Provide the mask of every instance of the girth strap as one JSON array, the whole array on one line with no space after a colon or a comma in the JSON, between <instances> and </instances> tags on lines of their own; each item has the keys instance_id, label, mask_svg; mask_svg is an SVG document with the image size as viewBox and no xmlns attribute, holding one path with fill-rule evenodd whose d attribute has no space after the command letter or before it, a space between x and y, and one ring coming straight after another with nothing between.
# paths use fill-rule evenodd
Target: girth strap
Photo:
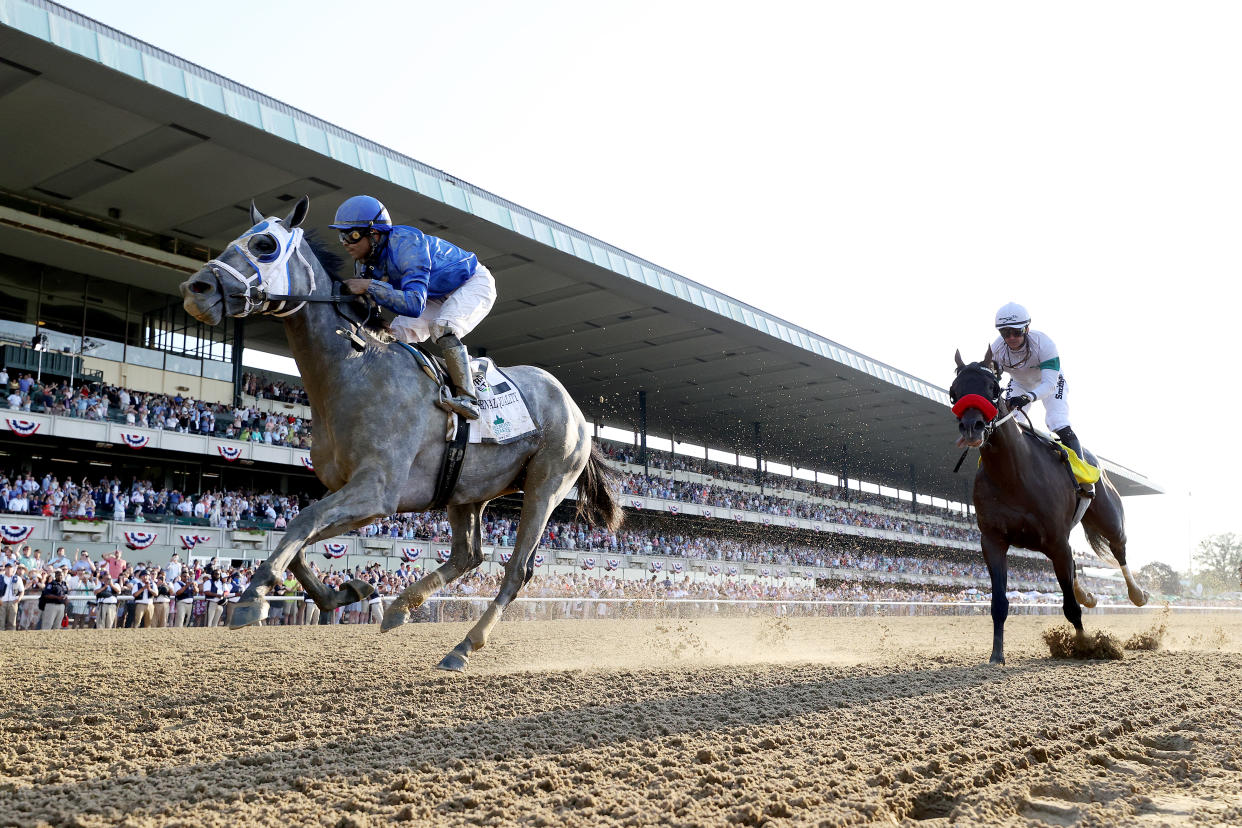
<instances>
[{"instance_id":1,"label":"girth strap","mask_svg":"<svg viewBox=\"0 0 1242 828\"><path fill-rule=\"evenodd\" d=\"M432 501L427 510L439 510L446 506L456 487L464 460L464 454L469 435L470 421L457 414L456 432L453 439L448 445L440 469Z\"/></svg>"}]
</instances>

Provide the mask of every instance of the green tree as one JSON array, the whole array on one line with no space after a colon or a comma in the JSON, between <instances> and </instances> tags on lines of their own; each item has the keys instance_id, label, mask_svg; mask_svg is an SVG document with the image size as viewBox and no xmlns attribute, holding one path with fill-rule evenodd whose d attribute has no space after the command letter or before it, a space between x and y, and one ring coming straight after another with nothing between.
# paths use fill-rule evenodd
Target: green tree
<instances>
[{"instance_id":1,"label":"green tree","mask_svg":"<svg viewBox=\"0 0 1242 828\"><path fill-rule=\"evenodd\" d=\"M1200 569L1199 573L1206 587L1226 591L1240 589L1242 578L1242 540L1233 533L1223 533L1206 538L1200 542L1200 549L1195 559Z\"/></svg>"},{"instance_id":2,"label":"green tree","mask_svg":"<svg viewBox=\"0 0 1242 828\"><path fill-rule=\"evenodd\" d=\"M1180 575L1170 566L1162 562L1153 562L1142 567L1136 574L1137 580L1149 591L1165 595L1180 595L1182 590Z\"/></svg>"}]
</instances>

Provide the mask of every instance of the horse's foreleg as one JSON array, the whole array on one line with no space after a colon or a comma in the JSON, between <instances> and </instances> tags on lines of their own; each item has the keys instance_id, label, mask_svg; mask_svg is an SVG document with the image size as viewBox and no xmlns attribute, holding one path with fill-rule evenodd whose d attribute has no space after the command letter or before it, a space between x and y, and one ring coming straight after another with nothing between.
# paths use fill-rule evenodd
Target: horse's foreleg
<instances>
[{"instance_id":1,"label":"horse's foreleg","mask_svg":"<svg viewBox=\"0 0 1242 828\"><path fill-rule=\"evenodd\" d=\"M249 586L234 609L230 625L232 629L259 623L267 614L266 595L305 545L365 525L376 517L393 513L396 507L387 485L381 481L356 478L343 488L301 511L290 524L285 537L272 554L256 571ZM313 574L303 560L303 565L292 568L295 575L321 608L335 607L332 594L323 595L327 589ZM371 588L365 582L352 581L346 586L361 598L369 595ZM359 598L350 596L346 603Z\"/></svg>"},{"instance_id":2,"label":"horse's foreleg","mask_svg":"<svg viewBox=\"0 0 1242 828\"><path fill-rule=\"evenodd\" d=\"M486 501L480 503L448 506L447 510L453 534L449 560L407 588L386 608L381 624L381 633L405 624L411 611L418 608L433 593L456 578L480 565L482 561L481 530L481 512L486 505Z\"/></svg>"},{"instance_id":3,"label":"horse's foreleg","mask_svg":"<svg viewBox=\"0 0 1242 828\"><path fill-rule=\"evenodd\" d=\"M541 487L527 487L525 494L513 553L507 564L499 593L461 642L443 658L437 666L442 670L463 671L472 653L485 647L492 631L499 621L505 609L528 579L527 569L553 511L564 495L549 485Z\"/></svg>"},{"instance_id":4,"label":"horse's foreleg","mask_svg":"<svg viewBox=\"0 0 1242 828\"><path fill-rule=\"evenodd\" d=\"M982 547L991 582L992 593L991 600L991 615L993 622L993 647L989 663L1004 665L1004 626L1008 614L1009 602L1006 596L1007 584L1007 561L1006 557L1009 545L1004 539L986 536L982 537Z\"/></svg>"},{"instance_id":5,"label":"horse's foreleg","mask_svg":"<svg viewBox=\"0 0 1242 828\"><path fill-rule=\"evenodd\" d=\"M1063 611L1066 618L1074 627L1081 638L1084 632L1082 622L1082 610L1075 596L1075 577L1072 550L1069 544L1065 542L1054 548L1051 555L1055 574L1063 594Z\"/></svg>"},{"instance_id":6,"label":"horse's foreleg","mask_svg":"<svg viewBox=\"0 0 1242 828\"><path fill-rule=\"evenodd\" d=\"M364 600L374 591L372 585L359 579L352 579L337 589L330 588L316 576L305 557L304 549L299 548L294 554L289 563L288 568L320 609L326 611Z\"/></svg>"}]
</instances>

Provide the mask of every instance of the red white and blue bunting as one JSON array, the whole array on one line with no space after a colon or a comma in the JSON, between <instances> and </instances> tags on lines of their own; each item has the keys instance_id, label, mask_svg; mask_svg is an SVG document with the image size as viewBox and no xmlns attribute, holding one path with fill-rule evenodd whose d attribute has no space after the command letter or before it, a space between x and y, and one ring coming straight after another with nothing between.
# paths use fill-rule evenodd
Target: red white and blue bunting
<instances>
[{"instance_id":1,"label":"red white and blue bunting","mask_svg":"<svg viewBox=\"0 0 1242 828\"><path fill-rule=\"evenodd\" d=\"M650 560L649 563L649 568L652 573L657 573L663 570L663 561Z\"/></svg>"},{"instance_id":2,"label":"red white and blue bunting","mask_svg":"<svg viewBox=\"0 0 1242 828\"><path fill-rule=\"evenodd\" d=\"M34 421L23 419L6 418L6 422L11 430L21 436L31 436L39 430L41 423Z\"/></svg>"},{"instance_id":3,"label":"red white and blue bunting","mask_svg":"<svg viewBox=\"0 0 1242 828\"><path fill-rule=\"evenodd\" d=\"M719 575L722 571L720 565L713 564L708 566L708 570L709 574L713 575Z\"/></svg>"},{"instance_id":4,"label":"red white and blue bunting","mask_svg":"<svg viewBox=\"0 0 1242 828\"><path fill-rule=\"evenodd\" d=\"M728 576L734 576L738 575L738 566L729 565L726 571Z\"/></svg>"},{"instance_id":5,"label":"red white and blue bunting","mask_svg":"<svg viewBox=\"0 0 1242 828\"><path fill-rule=\"evenodd\" d=\"M704 509L701 511L702 517L709 519L712 518L712 514L711 510L707 509Z\"/></svg>"},{"instance_id":6,"label":"red white and blue bunting","mask_svg":"<svg viewBox=\"0 0 1242 828\"><path fill-rule=\"evenodd\" d=\"M604 567L606 571L615 571L619 566L620 561L616 558L610 558L605 561Z\"/></svg>"},{"instance_id":7,"label":"red white and blue bunting","mask_svg":"<svg viewBox=\"0 0 1242 828\"><path fill-rule=\"evenodd\" d=\"M311 458L307 455L304 455L299 458L306 469L313 470L314 468Z\"/></svg>"},{"instance_id":8,"label":"red white and blue bunting","mask_svg":"<svg viewBox=\"0 0 1242 828\"><path fill-rule=\"evenodd\" d=\"M644 509L644 502L639 499L630 499L630 507L637 509Z\"/></svg>"},{"instance_id":9,"label":"red white and blue bunting","mask_svg":"<svg viewBox=\"0 0 1242 828\"><path fill-rule=\"evenodd\" d=\"M212 537L208 535L193 534L191 535L182 534L178 536L184 550L193 550L197 545L209 543Z\"/></svg>"},{"instance_id":10,"label":"red white and blue bunting","mask_svg":"<svg viewBox=\"0 0 1242 828\"><path fill-rule=\"evenodd\" d=\"M684 565L681 561L677 561L672 563L672 572L680 574L684 569Z\"/></svg>"},{"instance_id":11,"label":"red white and blue bunting","mask_svg":"<svg viewBox=\"0 0 1242 828\"><path fill-rule=\"evenodd\" d=\"M735 521L742 521L744 516L741 512L734 512L733 517Z\"/></svg>"},{"instance_id":12,"label":"red white and blue bunting","mask_svg":"<svg viewBox=\"0 0 1242 828\"><path fill-rule=\"evenodd\" d=\"M760 575L766 578L771 576L771 570L768 568L764 568L760 570Z\"/></svg>"},{"instance_id":13,"label":"red white and blue bunting","mask_svg":"<svg viewBox=\"0 0 1242 828\"><path fill-rule=\"evenodd\" d=\"M588 557L581 560L581 568L584 570L590 570L595 568L597 562L594 557Z\"/></svg>"},{"instance_id":14,"label":"red white and blue bunting","mask_svg":"<svg viewBox=\"0 0 1242 828\"><path fill-rule=\"evenodd\" d=\"M668 511L673 514L677 514L679 511L679 507L673 503L668 506Z\"/></svg>"},{"instance_id":15,"label":"red white and blue bunting","mask_svg":"<svg viewBox=\"0 0 1242 828\"><path fill-rule=\"evenodd\" d=\"M150 436L137 433L122 432L120 435L124 444L130 448L136 450L142 449L150 443Z\"/></svg>"},{"instance_id":16,"label":"red white and blue bunting","mask_svg":"<svg viewBox=\"0 0 1242 828\"><path fill-rule=\"evenodd\" d=\"M817 523L813 523L811 528L815 531L822 531L822 527L821 524Z\"/></svg>"},{"instance_id":17,"label":"red white and blue bunting","mask_svg":"<svg viewBox=\"0 0 1242 828\"><path fill-rule=\"evenodd\" d=\"M0 525L0 543L7 545L20 543L26 540L33 532L35 527L31 525Z\"/></svg>"},{"instance_id":18,"label":"red white and blue bunting","mask_svg":"<svg viewBox=\"0 0 1242 828\"><path fill-rule=\"evenodd\" d=\"M324 557L331 559L338 559L345 555L348 550L348 544L341 542L329 542L323 544L324 552Z\"/></svg>"},{"instance_id":19,"label":"red white and blue bunting","mask_svg":"<svg viewBox=\"0 0 1242 828\"><path fill-rule=\"evenodd\" d=\"M451 556L451 548L443 548L436 551L436 555L435 556L438 562L443 563L447 562Z\"/></svg>"},{"instance_id":20,"label":"red white and blue bunting","mask_svg":"<svg viewBox=\"0 0 1242 828\"><path fill-rule=\"evenodd\" d=\"M401 548L401 556L404 561L412 563L419 559L422 551L420 548L407 546Z\"/></svg>"},{"instance_id":21,"label":"red white and blue bunting","mask_svg":"<svg viewBox=\"0 0 1242 828\"><path fill-rule=\"evenodd\" d=\"M499 555L500 562L503 564L507 564L511 558L513 553L511 549L509 550L501 551Z\"/></svg>"},{"instance_id":22,"label":"red white and blue bunting","mask_svg":"<svg viewBox=\"0 0 1242 828\"><path fill-rule=\"evenodd\" d=\"M764 515L761 519L763 525L767 525L768 526L772 525L772 518Z\"/></svg>"},{"instance_id":23,"label":"red white and blue bunting","mask_svg":"<svg viewBox=\"0 0 1242 828\"><path fill-rule=\"evenodd\" d=\"M153 545L158 537L158 533L153 532L135 531L125 531L123 534L127 547L133 550L140 550L145 549Z\"/></svg>"},{"instance_id":24,"label":"red white and blue bunting","mask_svg":"<svg viewBox=\"0 0 1242 828\"><path fill-rule=\"evenodd\" d=\"M778 569L775 574L777 578L783 578L787 577L786 571L782 569Z\"/></svg>"},{"instance_id":25,"label":"red white and blue bunting","mask_svg":"<svg viewBox=\"0 0 1242 828\"><path fill-rule=\"evenodd\" d=\"M536 553L533 558L535 566L542 566L545 561L545 556L541 553Z\"/></svg>"},{"instance_id":26,"label":"red white and blue bunting","mask_svg":"<svg viewBox=\"0 0 1242 828\"><path fill-rule=\"evenodd\" d=\"M232 462L238 459L242 453L242 449L238 447L219 445L217 447L219 455L229 462Z\"/></svg>"}]
</instances>

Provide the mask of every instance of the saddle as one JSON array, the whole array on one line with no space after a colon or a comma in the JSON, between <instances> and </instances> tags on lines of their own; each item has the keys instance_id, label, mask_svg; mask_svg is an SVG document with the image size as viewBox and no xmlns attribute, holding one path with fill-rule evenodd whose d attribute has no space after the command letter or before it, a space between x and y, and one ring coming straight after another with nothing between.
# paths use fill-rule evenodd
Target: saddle
<instances>
[{"instance_id":1,"label":"saddle","mask_svg":"<svg viewBox=\"0 0 1242 828\"><path fill-rule=\"evenodd\" d=\"M1095 484L1101 478L1101 470L1090 462L1096 460L1084 449L1087 458L1081 458L1070 448L1059 441L1052 439L1024 424L1018 424L1026 436L1038 442L1059 459L1069 475L1073 487L1078 491L1080 483ZM1071 526L1077 525L1092 501L1089 497L1078 494L1078 505Z\"/></svg>"}]
</instances>

